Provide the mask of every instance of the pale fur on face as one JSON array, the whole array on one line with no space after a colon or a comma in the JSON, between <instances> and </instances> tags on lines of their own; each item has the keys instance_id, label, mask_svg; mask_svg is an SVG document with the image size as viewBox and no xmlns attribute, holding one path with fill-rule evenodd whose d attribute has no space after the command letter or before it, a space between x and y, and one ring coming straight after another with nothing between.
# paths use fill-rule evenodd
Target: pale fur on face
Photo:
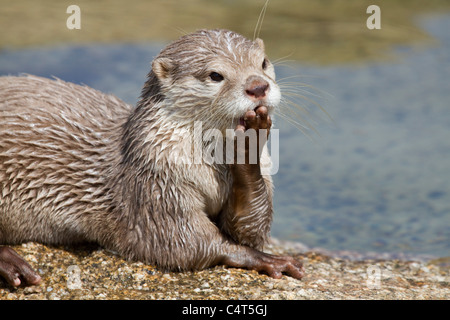
<instances>
[{"instance_id":1,"label":"pale fur on face","mask_svg":"<svg viewBox=\"0 0 450 320\"><path fill-rule=\"evenodd\" d=\"M260 105L265 105L271 114L278 105L281 97L279 88L275 81L275 74L274 69L264 52L264 45L261 39L252 41L234 32L226 30L201 30L193 34L182 37L164 49L152 63L153 72L159 80L165 103L164 112L178 122L190 123L194 120L203 121L203 128L216 128L223 132L227 129L232 129L239 123L239 119L249 110L253 110ZM250 76L257 76L265 80L269 85L269 91L264 99L256 102L251 100L245 93L245 83ZM213 72L219 73L224 79L219 82L215 81L209 76Z\"/></svg>"}]
</instances>

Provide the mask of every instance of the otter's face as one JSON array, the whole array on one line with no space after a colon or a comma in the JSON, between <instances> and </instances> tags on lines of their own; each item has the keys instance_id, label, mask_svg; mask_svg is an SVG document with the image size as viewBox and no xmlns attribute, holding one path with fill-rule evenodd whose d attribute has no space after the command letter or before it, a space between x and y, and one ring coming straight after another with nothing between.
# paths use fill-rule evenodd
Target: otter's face
<instances>
[{"instance_id":1,"label":"otter's face","mask_svg":"<svg viewBox=\"0 0 450 320\"><path fill-rule=\"evenodd\" d=\"M264 53L264 45L261 39L251 41L236 33L225 30L204 30L185 36L165 48L153 62L152 69L159 81L164 99L168 103L164 106L169 109L170 113L181 121L185 119L203 121L204 125L222 130L235 127L246 112L255 109L259 106L267 106L270 115L278 105L281 97L279 88L275 81L275 74L273 66Z\"/></svg>"}]
</instances>

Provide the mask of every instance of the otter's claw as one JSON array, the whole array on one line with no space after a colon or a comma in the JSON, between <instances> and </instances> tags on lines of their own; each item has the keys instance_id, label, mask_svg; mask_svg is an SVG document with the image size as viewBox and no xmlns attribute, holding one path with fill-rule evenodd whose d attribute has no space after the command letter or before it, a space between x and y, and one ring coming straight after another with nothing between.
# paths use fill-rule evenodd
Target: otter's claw
<instances>
[{"instance_id":1,"label":"otter's claw","mask_svg":"<svg viewBox=\"0 0 450 320\"><path fill-rule=\"evenodd\" d=\"M231 267L245 268L267 274L269 276L277 279L281 278L283 273L297 279L301 279L304 275L304 269L302 263L289 256L278 256L267 254L245 246L245 250L235 252L227 256L224 260L224 264Z\"/></svg>"}]
</instances>

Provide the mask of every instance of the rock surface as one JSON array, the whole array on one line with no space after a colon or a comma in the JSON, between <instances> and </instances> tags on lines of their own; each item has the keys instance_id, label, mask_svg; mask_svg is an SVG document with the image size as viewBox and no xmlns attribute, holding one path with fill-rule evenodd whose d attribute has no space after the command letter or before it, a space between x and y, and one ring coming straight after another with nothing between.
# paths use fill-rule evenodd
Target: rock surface
<instances>
[{"instance_id":1,"label":"rock surface","mask_svg":"<svg viewBox=\"0 0 450 320\"><path fill-rule=\"evenodd\" d=\"M137 262L130 262L96 246L66 247L51 247L34 243L29 243L12 247L20 254L40 273L43 281L39 286L13 289L0 281L0 300L33 299L268 299L272 300L285 299L450 299L450 290L449 279L450 271L448 259L439 259L427 262L392 260L365 260L361 261L332 257L312 251L300 252L297 246L282 246L278 241L266 248L268 252L290 254L303 261L306 271L305 277L300 281L285 276L279 281L252 271L228 268L221 266L197 272L165 273L152 266Z\"/></svg>"}]
</instances>

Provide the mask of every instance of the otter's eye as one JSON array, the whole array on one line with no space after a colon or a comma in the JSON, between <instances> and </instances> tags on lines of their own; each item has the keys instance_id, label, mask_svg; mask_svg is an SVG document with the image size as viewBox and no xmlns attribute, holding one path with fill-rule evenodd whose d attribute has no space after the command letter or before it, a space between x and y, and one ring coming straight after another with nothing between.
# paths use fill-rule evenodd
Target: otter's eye
<instances>
[{"instance_id":1,"label":"otter's eye","mask_svg":"<svg viewBox=\"0 0 450 320\"><path fill-rule=\"evenodd\" d=\"M216 72L211 72L209 76L213 81L217 82L221 82L223 79L224 81L224 77L220 74Z\"/></svg>"},{"instance_id":2,"label":"otter's eye","mask_svg":"<svg viewBox=\"0 0 450 320\"><path fill-rule=\"evenodd\" d=\"M265 70L267 68L268 64L268 60L266 59L264 59L262 65L262 69Z\"/></svg>"}]
</instances>

